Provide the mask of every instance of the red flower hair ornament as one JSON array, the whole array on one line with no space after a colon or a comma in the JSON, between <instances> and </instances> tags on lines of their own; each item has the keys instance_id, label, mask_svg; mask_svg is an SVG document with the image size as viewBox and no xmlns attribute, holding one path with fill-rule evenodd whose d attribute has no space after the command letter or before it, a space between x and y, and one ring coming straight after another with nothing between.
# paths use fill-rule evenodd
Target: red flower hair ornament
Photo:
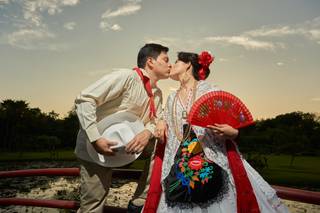
<instances>
[{"instance_id":1,"label":"red flower hair ornament","mask_svg":"<svg viewBox=\"0 0 320 213\"><path fill-rule=\"evenodd\" d=\"M201 66L200 70L199 71L199 78L200 80L204 80L206 77L206 73L210 65L214 60L214 58L209 52L205 51L204 51L200 53L198 58L198 62Z\"/></svg>"}]
</instances>

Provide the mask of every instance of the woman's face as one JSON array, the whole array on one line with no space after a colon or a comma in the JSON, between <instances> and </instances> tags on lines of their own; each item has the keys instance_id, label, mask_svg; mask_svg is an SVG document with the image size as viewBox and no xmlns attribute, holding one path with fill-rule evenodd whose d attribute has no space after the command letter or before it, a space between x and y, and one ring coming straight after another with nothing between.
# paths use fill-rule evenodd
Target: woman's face
<instances>
[{"instance_id":1,"label":"woman's face","mask_svg":"<svg viewBox=\"0 0 320 213\"><path fill-rule=\"evenodd\" d=\"M179 60L176 60L175 64L172 65L170 73L170 78L173 80L178 81L183 78L182 77L188 68L189 64Z\"/></svg>"}]
</instances>

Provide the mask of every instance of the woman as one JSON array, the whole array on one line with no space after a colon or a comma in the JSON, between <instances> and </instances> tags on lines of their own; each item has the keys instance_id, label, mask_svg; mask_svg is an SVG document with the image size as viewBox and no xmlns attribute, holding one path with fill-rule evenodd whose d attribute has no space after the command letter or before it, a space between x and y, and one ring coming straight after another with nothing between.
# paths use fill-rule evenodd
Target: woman
<instances>
[{"instance_id":1,"label":"woman","mask_svg":"<svg viewBox=\"0 0 320 213\"><path fill-rule=\"evenodd\" d=\"M206 93L218 89L209 85L205 80L210 73L209 66L214 58L207 52L203 52L199 55L195 53L179 52L177 61L171 68L170 78L180 82L180 88L176 91L169 95L165 109L165 120L158 123L156 131L159 137L167 136L167 142L163 159L161 180L162 188L162 192L157 212L175 213L180 212L226 212L230 213L251 212L263 212L267 213L278 212L288 212L287 207L282 204L275 191L241 156L233 140L238 136L238 130L226 124L216 124L207 128L203 128L189 125L186 120L187 114L195 100Z\"/></svg>"}]
</instances>

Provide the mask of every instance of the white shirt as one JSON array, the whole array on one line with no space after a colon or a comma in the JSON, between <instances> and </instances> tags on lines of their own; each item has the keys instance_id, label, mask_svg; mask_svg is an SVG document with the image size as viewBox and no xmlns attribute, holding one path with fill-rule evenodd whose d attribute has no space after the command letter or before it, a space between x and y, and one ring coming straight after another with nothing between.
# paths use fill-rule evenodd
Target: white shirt
<instances>
[{"instance_id":1,"label":"white shirt","mask_svg":"<svg viewBox=\"0 0 320 213\"><path fill-rule=\"evenodd\" d=\"M95 141L101 137L97 127L97 122L98 122L107 116L120 111L130 112L138 116L144 124L146 129L150 131L153 135L155 129L156 121L149 119L149 99L143 83L136 71L129 69L120 69L106 75L82 91L77 97L75 101L75 108L80 124L80 130L77 139L77 143L75 152L77 156L87 161L87 153L85 153L85 143ZM157 118L162 118L162 92L156 85L152 89L154 96L154 100L157 111ZM149 77L147 72L142 69L141 70L145 76Z\"/></svg>"}]
</instances>

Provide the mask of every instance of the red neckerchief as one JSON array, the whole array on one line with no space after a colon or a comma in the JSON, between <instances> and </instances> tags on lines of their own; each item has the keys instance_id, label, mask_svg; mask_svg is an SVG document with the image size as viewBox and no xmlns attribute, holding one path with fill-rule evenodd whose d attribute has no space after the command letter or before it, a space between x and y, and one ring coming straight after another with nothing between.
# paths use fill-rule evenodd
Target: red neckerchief
<instances>
[{"instance_id":1,"label":"red neckerchief","mask_svg":"<svg viewBox=\"0 0 320 213\"><path fill-rule=\"evenodd\" d=\"M232 175L234 179L236 189L237 201L237 213L260 213L259 207L252 186L248 177L242 161L239 154L236 149L235 145L231 140L227 140L226 142L227 154L230 170L231 168Z\"/></svg>"},{"instance_id":2,"label":"red neckerchief","mask_svg":"<svg viewBox=\"0 0 320 213\"><path fill-rule=\"evenodd\" d=\"M153 166L151 175L150 180L150 184L145 203L143 211L143 213L152 213L156 212L160 199L162 191L161 182L162 163L164 154L165 147L165 143L160 143L158 140L156 147ZM149 97L150 101L150 111L149 115L150 119L152 119L156 117L156 110L154 100L154 98L149 78L143 75L142 71L138 68L133 69L137 72L144 84L145 89Z\"/></svg>"},{"instance_id":3,"label":"red neckerchief","mask_svg":"<svg viewBox=\"0 0 320 213\"><path fill-rule=\"evenodd\" d=\"M145 89L149 97L150 102L149 103L150 110L149 117L151 120L157 117L156 114L156 109L154 101L154 97L151 86L149 78L143 75L142 71L141 71L138 67L134 68L134 69L140 77L143 82Z\"/></svg>"}]
</instances>

